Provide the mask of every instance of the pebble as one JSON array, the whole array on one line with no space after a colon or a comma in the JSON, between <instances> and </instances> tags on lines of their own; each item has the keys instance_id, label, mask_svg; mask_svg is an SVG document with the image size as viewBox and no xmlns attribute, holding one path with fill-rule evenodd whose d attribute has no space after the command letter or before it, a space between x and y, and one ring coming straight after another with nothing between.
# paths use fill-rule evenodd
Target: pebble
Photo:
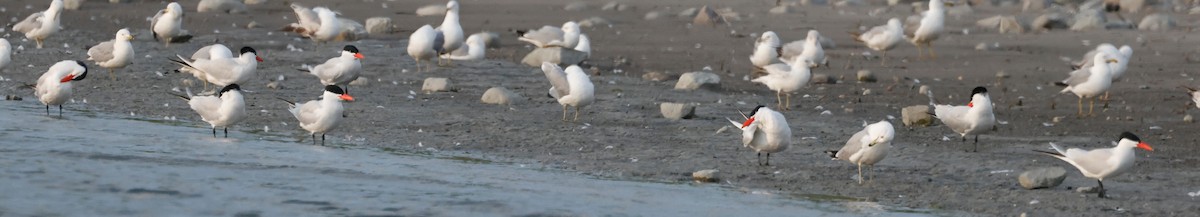
<instances>
[{"instance_id":1,"label":"pebble","mask_svg":"<svg viewBox=\"0 0 1200 217\"><path fill-rule=\"evenodd\" d=\"M707 170L702 170L694 172L692 175L693 179L699 182L719 182L719 178L716 173L720 171L719 170L711 169L705 169Z\"/></svg>"}]
</instances>

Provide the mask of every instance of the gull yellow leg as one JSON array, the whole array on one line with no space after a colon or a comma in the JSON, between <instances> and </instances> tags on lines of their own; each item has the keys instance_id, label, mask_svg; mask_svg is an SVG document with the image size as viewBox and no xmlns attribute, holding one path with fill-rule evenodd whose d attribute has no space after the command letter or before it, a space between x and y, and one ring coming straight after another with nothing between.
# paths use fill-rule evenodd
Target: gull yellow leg
<instances>
[{"instance_id":1,"label":"gull yellow leg","mask_svg":"<svg viewBox=\"0 0 1200 217\"><path fill-rule=\"evenodd\" d=\"M581 108L579 106L575 106L576 113L575 114L573 122L574 121L578 121L578 119L580 112Z\"/></svg>"},{"instance_id":2,"label":"gull yellow leg","mask_svg":"<svg viewBox=\"0 0 1200 217\"><path fill-rule=\"evenodd\" d=\"M860 185L863 184L864 180L863 181L864 177L862 171L862 165L863 164L859 163L857 165L859 177L859 181L858 179Z\"/></svg>"},{"instance_id":3,"label":"gull yellow leg","mask_svg":"<svg viewBox=\"0 0 1200 217\"><path fill-rule=\"evenodd\" d=\"M563 112L562 121L565 122L567 121L567 111L568 113L567 105L563 104L562 107Z\"/></svg>"},{"instance_id":4,"label":"gull yellow leg","mask_svg":"<svg viewBox=\"0 0 1200 217\"><path fill-rule=\"evenodd\" d=\"M929 59L936 59L936 55L934 51L933 47L931 43L930 43L925 46L929 49L930 56L931 58Z\"/></svg>"},{"instance_id":5,"label":"gull yellow leg","mask_svg":"<svg viewBox=\"0 0 1200 217\"><path fill-rule=\"evenodd\" d=\"M1078 100L1077 105L1078 103L1078 111L1077 116L1082 117L1084 116L1082 108L1082 105L1083 97L1080 97Z\"/></svg>"}]
</instances>

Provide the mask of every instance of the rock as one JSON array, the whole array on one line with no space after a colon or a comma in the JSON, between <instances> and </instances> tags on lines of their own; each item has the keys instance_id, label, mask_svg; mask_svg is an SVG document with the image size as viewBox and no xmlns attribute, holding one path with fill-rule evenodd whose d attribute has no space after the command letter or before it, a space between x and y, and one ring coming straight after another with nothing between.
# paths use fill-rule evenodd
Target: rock
<instances>
[{"instance_id":1,"label":"rock","mask_svg":"<svg viewBox=\"0 0 1200 217\"><path fill-rule=\"evenodd\" d=\"M1020 185L1026 189L1052 188L1061 184L1066 177L1066 170L1060 167L1046 167L1042 168L1039 168L1028 170L1020 174L1018 178Z\"/></svg>"},{"instance_id":2,"label":"rock","mask_svg":"<svg viewBox=\"0 0 1200 217\"><path fill-rule=\"evenodd\" d=\"M860 70L859 72L858 70L856 77L859 82L863 82L872 83L877 81L876 77L875 77L871 71L867 70Z\"/></svg>"},{"instance_id":3,"label":"rock","mask_svg":"<svg viewBox=\"0 0 1200 217\"><path fill-rule=\"evenodd\" d=\"M925 95L929 92L930 88L931 87L927 85L923 85L918 88L918 93L924 95Z\"/></svg>"},{"instance_id":4,"label":"rock","mask_svg":"<svg viewBox=\"0 0 1200 217\"><path fill-rule=\"evenodd\" d=\"M670 79L670 76L664 73L660 72L648 72L644 74L643 73L642 77L644 80L653 81L665 81Z\"/></svg>"},{"instance_id":5,"label":"rock","mask_svg":"<svg viewBox=\"0 0 1200 217\"><path fill-rule=\"evenodd\" d=\"M20 101L24 100L19 96L15 95L6 95L6 99L4 100L13 101Z\"/></svg>"},{"instance_id":6,"label":"rock","mask_svg":"<svg viewBox=\"0 0 1200 217\"><path fill-rule=\"evenodd\" d=\"M581 11L586 10L588 6L586 2L578 1L577 2L573 2L566 5L564 8L565 11Z\"/></svg>"},{"instance_id":7,"label":"rock","mask_svg":"<svg viewBox=\"0 0 1200 217\"><path fill-rule=\"evenodd\" d=\"M921 127L932 125L934 117L930 113L930 107L927 105L916 105L912 106L906 107L902 109L902 123L906 126L923 126Z\"/></svg>"},{"instance_id":8,"label":"rock","mask_svg":"<svg viewBox=\"0 0 1200 217\"><path fill-rule=\"evenodd\" d=\"M689 17L687 18L695 17L698 11L698 9L696 8L689 8L681 11L676 15L679 17Z\"/></svg>"},{"instance_id":9,"label":"rock","mask_svg":"<svg viewBox=\"0 0 1200 217\"><path fill-rule=\"evenodd\" d=\"M280 89L282 88L281 84L277 81L271 81L265 86L270 89Z\"/></svg>"},{"instance_id":10,"label":"rock","mask_svg":"<svg viewBox=\"0 0 1200 217\"><path fill-rule=\"evenodd\" d=\"M369 82L370 81L369 78L364 77L360 77L350 82L348 85L353 86L366 86Z\"/></svg>"},{"instance_id":11,"label":"rock","mask_svg":"<svg viewBox=\"0 0 1200 217\"><path fill-rule=\"evenodd\" d=\"M1051 5L1051 0L1022 0L1022 11L1026 12L1035 11L1040 11L1045 9Z\"/></svg>"},{"instance_id":12,"label":"rock","mask_svg":"<svg viewBox=\"0 0 1200 217\"><path fill-rule=\"evenodd\" d=\"M500 36L498 33L486 31L482 31L484 32L475 33L470 36L475 36L480 38L484 41L487 48L499 48L500 46Z\"/></svg>"},{"instance_id":13,"label":"rock","mask_svg":"<svg viewBox=\"0 0 1200 217\"><path fill-rule=\"evenodd\" d=\"M545 48L538 48L532 51L522 59L522 63L535 67L540 67L543 62L548 62L555 63L559 65L575 65L586 59L587 53L560 47L547 47Z\"/></svg>"},{"instance_id":14,"label":"rock","mask_svg":"<svg viewBox=\"0 0 1200 217\"><path fill-rule=\"evenodd\" d=\"M1131 12L1136 13L1141 11L1147 4L1147 0L1119 0L1119 5L1121 9L1121 12L1127 12L1125 13Z\"/></svg>"},{"instance_id":15,"label":"rock","mask_svg":"<svg viewBox=\"0 0 1200 217\"><path fill-rule=\"evenodd\" d=\"M956 4L955 5L948 8L946 8L946 14L950 16L959 17L968 16L972 14L974 12L971 6L960 1L960 3Z\"/></svg>"},{"instance_id":16,"label":"rock","mask_svg":"<svg viewBox=\"0 0 1200 217\"><path fill-rule=\"evenodd\" d=\"M815 73L810 80L810 83L815 84L832 84L836 83L836 79L826 74L819 73Z\"/></svg>"},{"instance_id":17,"label":"rock","mask_svg":"<svg viewBox=\"0 0 1200 217\"><path fill-rule=\"evenodd\" d=\"M201 0L197 6L197 11L202 13L207 12L223 12L231 14L238 14L247 12L246 6L243 2L231 0Z\"/></svg>"},{"instance_id":18,"label":"rock","mask_svg":"<svg viewBox=\"0 0 1200 217\"><path fill-rule=\"evenodd\" d=\"M255 21L252 21L248 23L247 22L246 27L248 29L252 29L257 28L261 25L259 23Z\"/></svg>"},{"instance_id":19,"label":"rock","mask_svg":"<svg viewBox=\"0 0 1200 217\"><path fill-rule=\"evenodd\" d=\"M691 72L682 74L679 78L675 86L675 89L680 90L694 90L706 85L711 86L718 86L720 82L720 77L712 72L702 71L698 71L696 72Z\"/></svg>"},{"instance_id":20,"label":"rock","mask_svg":"<svg viewBox=\"0 0 1200 217\"><path fill-rule=\"evenodd\" d=\"M1067 29L1072 26L1067 22L1067 18L1065 14L1059 13L1048 13L1040 16L1036 18L1031 22L1030 27L1031 29L1040 30Z\"/></svg>"},{"instance_id":21,"label":"rock","mask_svg":"<svg viewBox=\"0 0 1200 217\"><path fill-rule=\"evenodd\" d=\"M982 43L978 43L975 47L975 50L982 51L986 51L990 49L988 45L986 43L980 42Z\"/></svg>"},{"instance_id":22,"label":"rock","mask_svg":"<svg viewBox=\"0 0 1200 217\"><path fill-rule=\"evenodd\" d=\"M855 6L862 6L867 4L862 0L841 0L834 3L835 8L836 7Z\"/></svg>"},{"instance_id":23,"label":"rock","mask_svg":"<svg viewBox=\"0 0 1200 217\"><path fill-rule=\"evenodd\" d=\"M768 12L770 14L784 14L793 13L794 9L790 6L786 5L782 5L771 8Z\"/></svg>"},{"instance_id":24,"label":"rock","mask_svg":"<svg viewBox=\"0 0 1200 217\"><path fill-rule=\"evenodd\" d=\"M83 0L63 0L63 5L64 9L69 10L78 10L85 1Z\"/></svg>"},{"instance_id":25,"label":"rock","mask_svg":"<svg viewBox=\"0 0 1200 217\"><path fill-rule=\"evenodd\" d=\"M1004 79L1012 77L1006 72L1007 71L1001 70L997 72L995 76L1000 79Z\"/></svg>"},{"instance_id":26,"label":"rock","mask_svg":"<svg viewBox=\"0 0 1200 217\"><path fill-rule=\"evenodd\" d=\"M606 3L604 6L602 6L601 10L606 11L624 11L630 9L631 7L630 5L621 3L614 1Z\"/></svg>"},{"instance_id":27,"label":"rock","mask_svg":"<svg viewBox=\"0 0 1200 217\"><path fill-rule=\"evenodd\" d=\"M1137 26L1138 30L1151 31L1167 31L1173 29L1176 24L1172 17L1168 15L1161 13L1156 13L1154 14L1148 15L1142 19L1142 20Z\"/></svg>"},{"instance_id":28,"label":"rock","mask_svg":"<svg viewBox=\"0 0 1200 217\"><path fill-rule=\"evenodd\" d=\"M392 20L387 17L372 17L365 20L365 27L368 35L373 36L381 36L392 32Z\"/></svg>"},{"instance_id":29,"label":"rock","mask_svg":"<svg viewBox=\"0 0 1200 217\"><path fill-rule=\"evenodd\" d=\"M692 174L693 178L695 181L704 182L719 182L719 178L716 173L720 171L718 170L712 169L708 169L706 170L702 170L695 172Z\"/></svg>"},{"instance_id":30,"label":"rock","mask_svg":"<svg viewBox=\"0 0 1200 217\"><path fill-rule=\"evenodd\" d=\"M613 24L608 20L604 18L600 17L591 17L586 19L578 21L578 26L583 27L589 28L595 26L609 26Z\"/></svg>"},{"instance_id":31,"label":"rock","mask_svg":"<svg viewBox=\"0 0 1200 217\"><path fill-rule=\"evenodd\" d=\"M664 15L664 12L658 11L650 11L645 14L643 18L645 20L656 20L660 18Z\"/></svg>"},{"instance_id":32,"label":"rock","mask_svg":"<svg viewBox=\"0 0 1200 217\"><path fill-rule=\"evenodd\" d=\"M1200 7L1193 7L1195 8L1191 8L1188 13L1189 15L1193 15L1200 14Z\"/></svg>"},{"instance_id":33,"label":"rock","mask_svg":"<svg viewBox=\"0 0 1200 217\"><path fill-rule=\"evenodd\" d=\"M1104 27L1106 29L1134 29L1135 27L1136 26L1132 23L1127 21L1116 20L1118 21L1112 21L1105 24Z\"/></svg>"},{"instance_id":34,"label":"rock","mask_svg":"<svg viewBox=\"0 0 1200 217\"><path fill-rule=\"evenodd\" d=\"M890 6L894 6L898 5L903 1L901 0L887 0L887 5Z\"/></svg>"},{"instance_id":35,"label":"rock","mask_svg":"<svg viewBox=\"0 0 1200 217\"><path fill-rule=\"evenodd\" d=\"M718 13L707 5L698 10L693 20L693 24L698 25L704 25L715 26L716 24L724 22L723 17L718 14Z\"/></svg>"},{"instance_id":36,"label":"rock","mask_svg":"<svg viewBox=\"0 0 1200 217\"><path fill-rule=\"evenodd\" d=\"M976 25L982 28L986 28L990 29L993 28L997 29L1001 33L1023 33L1025 29L1017 19L1013 16L1007 16L999 15L979 20L976 23Z\"/></svg>"},{"instance_id":37,"label":"rock","mask_svg":"<svg viewBox=\"0 0 1200 217\"><path fill-rule=\"evenodd\" d=\"M695 117L695 106L690 104L680 103L661 103L660 108L661 113L665 118L673 120L688 119Z\"/></svg>"},{"instance_id":38,"label":"rock","mask_svg":"<svg viewBox=\"0 0 1200 217\"><path fill-rule=\"evenodd\" d=\"M432 5L423 6L419 8L415 12L417 16L440 16L445 14L447 8L446 8L445 4L436 4Z\"/></svg>"},{"instance_id":39,"label":"rock","mask_svg":"<svg viewBox=\"0 0 1200 217\"><path fill-rule=\"evenodd\" d=\"M1078 187L1074 190L1078 193L1083 193L1088 194L1097 193L1099 192L1099 188L1097 187L1088 186L1084 187Z\"/></svg>"},{"instance_id":40,"label":"rock","mask_svg":"<svg viewBox=\"0 0 1200 217\"><path fill-rule=\"evenodd\" d=\"M269 0L245 0L244 3L244 4L251 5L262 4L267 2Z\"/></svg>"},{"instance_id":41,"label":"rock","mask_svg":"<svg viewBox=\"0 0 1200 217\"><path fill-rule=\"evenodd\" d=\"M450 90L450 84L448 78L439 78L431 77L425 79L422 86L422 90L427 94L434 92L442 92Z\"/></svg>"},{"instance_id":42,"label":"rock","mask_svg":"<svg viewBox=\"0 0 1200 217\"><path fill-rule=\"evenodd\" d=\"M1095 29L1105 29L1107 24L1104 14L1103 10L1089 10L1087 11L1080 11L1075 17L1070 29L1074 31L1090 30Z\"/></svg>"},{"instance_id":43,"label":"rock","mask_svg":"<svg viewBox=\"0 0 1200 217\"><path fill-rule=\"evenodd\" d=\"M1189 114L1188 114L1183 117L1183 121L1189 123L1193 123L1194 121L1194 117Z\"/></svg>"},{"instance_id":44,"label":"rock","mask_svg":"<svg viewBox=\"0 0 1200 217\"><path fill-rule=\"evenodd\" d=\"M522 99L519 95L503 87L493 87L487 90L486 90L481 99L481 102L488 104L510 105Z\"/></svg>"}]
</instances>

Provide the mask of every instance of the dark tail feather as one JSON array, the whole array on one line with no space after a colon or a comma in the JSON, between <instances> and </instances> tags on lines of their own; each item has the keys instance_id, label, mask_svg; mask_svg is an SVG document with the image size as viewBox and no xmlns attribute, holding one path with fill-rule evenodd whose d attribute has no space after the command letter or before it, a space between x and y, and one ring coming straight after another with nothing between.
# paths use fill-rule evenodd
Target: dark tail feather
<instances>
[{"instance_id":1,"label":"dark tail feather","mask_svg":"<svg viewBox=\"0 0 1200 217\"><path fill-rule=\"evenodd\" d=\"M838 158L836 156L839 151L833 150L829 150L831 151L825 151L825 153L830 154L828 155L832 158L836 158L834 159Z\"/></svg>"},{"instance_id":2,"label":"dark tail feather","mask_svg":"<svg viewBox=\"0 0 1200 217\"><path fill-rule=\"evenodd\" d=\"M195 68L189 64L181 59L177 60L177 59L166 58L170 61L181 65L182 66L191 68Z\"/></svg>"},{"instance_id":3,"label":"dark tail feather","mask_svg":"<svg viewBox=\"0 0 1200 217\"><path fill-rule=\"evenodd\" d=\"M1191 92L1193 92L1197 91L1197 89L1182 85L1181 84L1180 88L1183 88Z\"/></svg>"},{"instance_id":4,"label":"dark tail feather","mask_svg":"<svg viewBox=\"0 0 1200 217\"><path fill-rule=\"evenodd\" d=\"M185 43L191 40L194 37L191 35L181 35L183 36L179 36L171 38L169 40L170 43Z\"/></svg>"},{"instance_id":5,"label":"dark tail feather","mask_svg":"<svg viewBox=\"0 0 1200 217\"><path fill-rule=\"evenodd\" d=\"M1054 82L1054 85L1059 86L1065 87L1069 86L1069 85L1065 83L1060 81L1061 82Z\"/></svg>"},{"instance_id":6,"label":"dark tail feather","mask_svg":"<svg viewBox=\"0 0 1200 217\"><path fill-rule=\"evenodd\" d=\"M295 106L295 103L286 99L280 98L277 97L277 99L281 100L287 103L291 106Z\"/></svg>"},{"instance_id":7,"label":"dark tail feather","mask_svg":"<svg viewBox=\"0 0 1200 217\"><path fill-rule=\"evenodd\" d=\"M181 98L186 101L190 101L190 97L183 95L172 93L168 93L168 94Z\"/></svg>"},{"instance_id":8,"label":"dark tail feather","mask_svg":"<svg viewBox=\"0 0 1200 217\"><path fill-rule=\"evenodd\" d=\"M1060 153L1047 151L1039 150L1034 150L1032 151L1036 152L1049 155L1052 156L1061 157L1065 157L1064 155Z\"/></svg>"}]
</instances>

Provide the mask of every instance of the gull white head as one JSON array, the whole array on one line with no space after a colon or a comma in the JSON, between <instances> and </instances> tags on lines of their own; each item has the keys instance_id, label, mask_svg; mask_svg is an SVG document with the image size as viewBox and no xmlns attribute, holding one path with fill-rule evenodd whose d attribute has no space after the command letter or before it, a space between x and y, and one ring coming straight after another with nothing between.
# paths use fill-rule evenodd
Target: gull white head
<instances>
[{"instance_id":1,"label":"gull white head","mask_svg":"<svg viewBox=\"0 0 1200 217\"><path fill-rule=\"evenodd\" d=\"M134 38L128 29L120 29L116 34L116 39L122 40L129 41L133 40Z\"/></svg>"},{"instance_id":2,"label":"gull white head","mask_svg":"<svg viewBox=\"0 0 1200 217\"><path fill-rule=\"evenodd\" d=\"M885 121L881 121L870 125L869 124L866 128L869 137L864 137L862 143L863 144L867 144L868 147L872 147L879 144L890 144L895 137L895 133L893 125L889 122Z\"/></svg>"},{"instance_id":3,"label":"gull white head","mask_svg":"<svg viewBox=\"0 0 1200 217\"><path fill-rule=\"evenodd\" d=\"M897 29L903 29L903 23L897 18L890 18L887 24L890 27L888 28Z\"/></svg>"},{"instance_id":4,"label":"gull white head","mask_svg":"<svg viewBox=\"0 0 1200 217\"><path fill-rule=\"evenodd\" d=\"M460 7L459 9L459 4L457 1L451 0L446 5L446 12L449 13L459 13Z\"/></svg>"},{"instance_id":5,"label":"gull white head","mask_svg":"<svg viewBox=\"0 0 1200 217\"><path fill-rule=\"evenodd\" d=\"M64 4L62 0L53 0L50 6L47 11L44 12L51 15L56 15L61 12L64 8Z\"/></svg>"},{"instance_id":6,"label":"gull white head","mask_svg":"<svg viewBox=\"0 0 1200 217\"><path fill-rule=\"evenodd\" d=\"M176 2L172 2L168 4L168 5L165 9L167 13L176 14L183 14L184 11L183 10L181 5Z\"/></svg>"},{"instance_id":7,"label":"gull white head","mask_svg":"<svg viewBox=\"0 0 1200 217\"><path fill-rule=\"evenodd\" d=\"M947 2L942 1L944 0L930 0L929 5L928 5L930 10L933 11L944 11L946 6L953 6L953 3Z\"/></svg>"},{"instance_id":8,"label":"gull white head","mask_svg":"<svg viewBox=\"0 0 1200 217\"><path fill-rule=\"evenodd\" d=\"M769 45L772 47L780 47L781 45L781 41L776 33L772 31L768 31L763 33L760 37L758 41L760 44L764 44Z\"/></svg>"}]
</instances>

